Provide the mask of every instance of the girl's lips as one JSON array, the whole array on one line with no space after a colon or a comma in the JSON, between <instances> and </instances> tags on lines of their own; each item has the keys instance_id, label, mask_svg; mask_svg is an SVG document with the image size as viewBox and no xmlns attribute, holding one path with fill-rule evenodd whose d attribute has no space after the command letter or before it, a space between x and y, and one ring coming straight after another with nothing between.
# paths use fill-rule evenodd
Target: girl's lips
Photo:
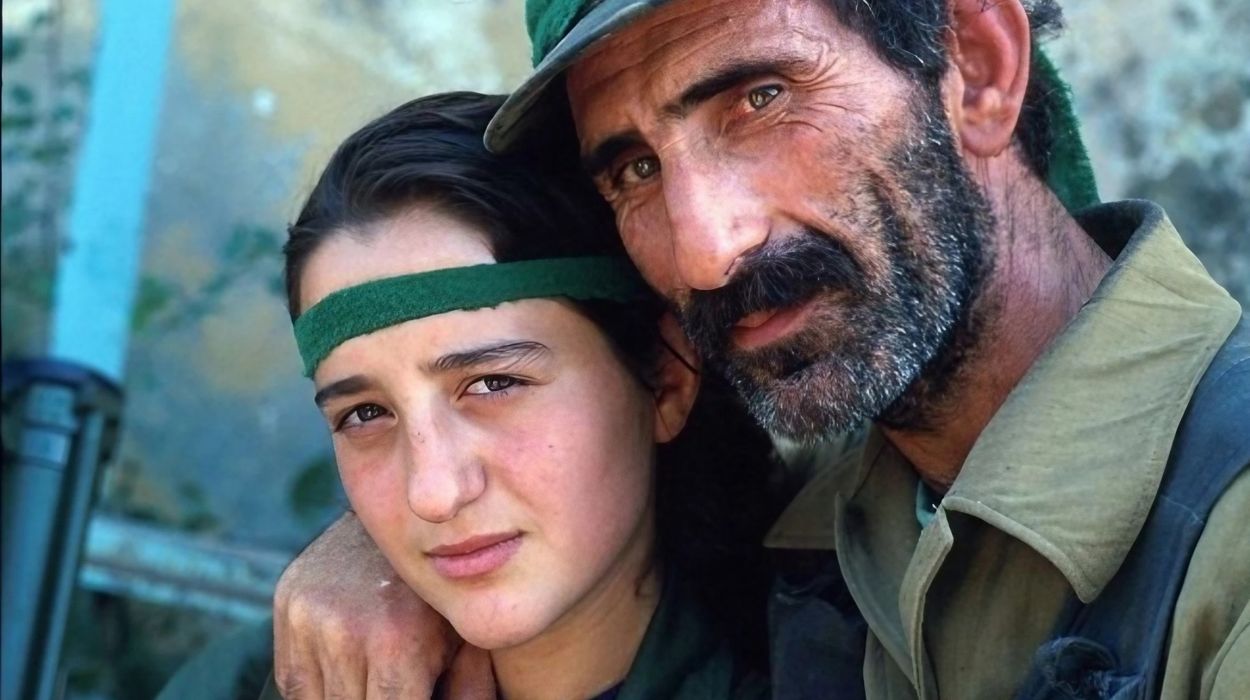
<instances>
[{"instance_id":1,"label":"girl's lips","mask_svg":"<svg viewBox=\"0 0 1250 700\"><path fill-rule=\"evenodd\" d=\"M740 319L731 332L732 343L739 350L754 350L776 341L800 327L814 301L809 299L797 305L785 308L760 311L749 314Z\"/></svg>"},{"instance_id":2,"label":"girl's lips","mask_svg":"<svg viewBox=\"0 0 1250 700\"><path fill-rule=\"evenodd\" d=\"M498 569L508 562L520 547L522 534L517 532L473 537L458 543L436 547L426 552L435 570L446 578L459 579L485 575Z\"/></svg>"}]
</instances>

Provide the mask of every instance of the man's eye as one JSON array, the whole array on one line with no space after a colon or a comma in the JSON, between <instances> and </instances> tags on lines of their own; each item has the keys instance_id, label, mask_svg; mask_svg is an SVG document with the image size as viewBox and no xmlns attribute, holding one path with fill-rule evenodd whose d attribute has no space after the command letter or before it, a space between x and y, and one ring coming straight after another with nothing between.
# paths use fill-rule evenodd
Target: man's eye
<instances>
[{"instance_id":1,"label":"man's eye","mask_svg":"<svg viewBox=\"0 0 1250 700\"><path fill-rule=\"evenodd\" d=\"M476 395L484 395L504 391L520 383L517 378L503 375L490 375L481 378L470 384L465 390L465 394Z\"/></svg>"},{"instance_id":2,"label":"man's eye","mask_svg":"<svg viewBox=\"0 0 1250 700\"><path fill-rule=\"evenodd\" d=\"M781 87L777 85L766 85L754 89L749 92L747 96L748 102L752 109L759 110L771 103L781 93Z\"/></svg>"},{"instance_id":3,"label":"man's eye","mask_svg":"<svg viewBox=\"0 0 1250 700\"><path fill-rule=\"evenodd\" d=\"M660 167L658 159L650 157L636 159L630 166L634 175L640 179L646 179L651 177L659 171Z\"/></svg>"},{"instance_id":4,"label":"man's eye","mask_svg":"<svg viewBox=\"0 0 1250 700\"><path fill-rule=\"evenodd\" d=\"M624 184L646 180L656 175L660 170L659 160L654 156L647 156L634 159L628 162L620 172L619 179Z\"/></svg>"},{"instance_id":5,"label":"man's eye","mask_svg":"<svg viewBox=\"0 0 1250 700\"><path fill-rule=\"evenodd\" d=\"M353 408L343 417L338 427L339 429L362 425L382 417L387 413L385 409L376 404L363 404Z\"/></svg>"}]
</instances>

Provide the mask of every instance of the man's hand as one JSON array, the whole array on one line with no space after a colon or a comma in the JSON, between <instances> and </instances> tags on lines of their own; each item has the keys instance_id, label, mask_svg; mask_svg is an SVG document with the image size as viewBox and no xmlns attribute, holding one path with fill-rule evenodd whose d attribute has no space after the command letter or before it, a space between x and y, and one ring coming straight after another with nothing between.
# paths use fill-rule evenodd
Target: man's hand
<instances>
[{"instance_id":1,"label":"man's hand","mask_svg":"<svg viewBox=\"0 0 1250 700\"><path fill-rule=\"evenodd\" d=\"M463 644L449 624L422 600L399 578L352 513L348 513L331 526L288 567L278 582L274 605L275 681L285 700L427 698ZM483 680L480 662L470 674L454 673L457 687L466 680L473 689L468 696L457 694L452 697L484 697L482 687L494 688L487 661Z\"/></svg>"}]
</instances>

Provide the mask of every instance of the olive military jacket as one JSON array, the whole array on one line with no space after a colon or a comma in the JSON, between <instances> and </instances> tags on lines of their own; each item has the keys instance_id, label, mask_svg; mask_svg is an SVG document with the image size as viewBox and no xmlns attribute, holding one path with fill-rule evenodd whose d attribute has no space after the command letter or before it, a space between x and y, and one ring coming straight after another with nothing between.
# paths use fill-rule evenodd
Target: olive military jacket
<instances>
[{"instance_id":1,"label":"olive military jacket","mask_svg":"<svg viewBox=\"0 0 1250 700\"><path fill-rule=\"evenodd\" d=\"M839 563L846 586L868 625L863 660L864 692L869 699L1011 698L1027 676L1039 644L1048 638L1064 604L1073 594L1086 604L1097 597L1125 560L1152 506L1175 434L1196 383L1241 316L1240 306L1207 274L1158 206L1145 202L1124 202L1093 207L1077 218L1116 261L1094 295L1022 379L974 445L957 479L923 527L917 517L918 477L904 457L875 430L854 450L808 451L802 458L824 460L824 467L787 508L767 539L771 547L829 552ZM1216 503L1193 553L1173 614L1161 685L1163 699L1250 698L1250 474L1241 473Z\"/></svg>"}]
</instances>

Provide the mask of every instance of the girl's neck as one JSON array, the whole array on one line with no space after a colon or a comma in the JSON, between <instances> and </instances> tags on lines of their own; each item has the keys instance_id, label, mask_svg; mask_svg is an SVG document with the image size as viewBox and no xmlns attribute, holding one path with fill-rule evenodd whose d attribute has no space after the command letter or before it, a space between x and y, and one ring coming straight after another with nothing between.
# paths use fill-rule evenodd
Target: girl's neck
<instances>
[{"instance_id":1,"label":"girl's neck","mask_svg":"<svg viewBox=\"0 0 1250 700\"><path fill-rule=\"evenodd\" d=\"M661 581L649 544L621 558L609 573L569 611L541 634L519 645L490 652L500 695L508 700L533 700L591 698L620 682L629 670L659 600Z\"/></svg>"}]
</instances>

